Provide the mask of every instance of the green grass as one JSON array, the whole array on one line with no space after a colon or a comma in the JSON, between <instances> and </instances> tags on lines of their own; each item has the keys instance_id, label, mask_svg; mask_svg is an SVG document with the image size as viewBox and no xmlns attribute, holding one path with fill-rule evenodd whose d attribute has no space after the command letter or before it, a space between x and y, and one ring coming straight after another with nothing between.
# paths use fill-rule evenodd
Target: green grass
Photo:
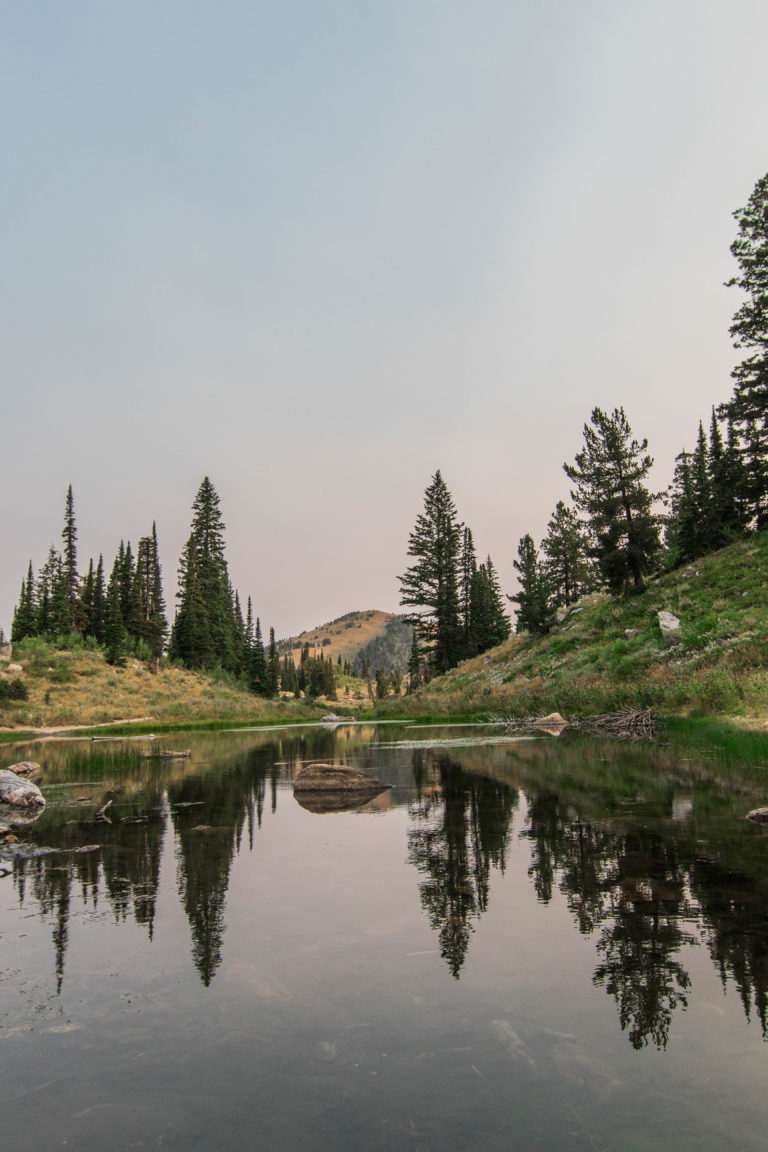
<instances>
[{"instance_id":1,"label":"green grass","mask_svg":"<svg viewBox=\"0 0 768 1152\"><path fill-rule=\"evenodd\" d=\"M378 714L429 717L496 715L540 715L554 710L571 717L645 706L667 715L742 717L751 721L768 714L768 532L762 532L650 583L642 593L614 599L603 593L588 595L549 636L522 635L436 679L395 705L382 705ZM678 643L667 644L659 631L658 612L666 608L682 620Z\"/></svg>"}]
</instances>

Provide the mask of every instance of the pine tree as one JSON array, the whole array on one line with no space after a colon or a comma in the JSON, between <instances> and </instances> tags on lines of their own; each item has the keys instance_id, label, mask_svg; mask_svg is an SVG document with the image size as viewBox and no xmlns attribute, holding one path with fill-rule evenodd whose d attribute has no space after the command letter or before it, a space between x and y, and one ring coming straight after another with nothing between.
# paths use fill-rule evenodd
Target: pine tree
<instances>
[{"instance_id":1,"label":"pine tree","mask_svg":"<svg viewBox=\"0 0 768 1152\"><path fill-rule=\"evenodd\" d=\"M474 573L471 602L470 631L476 652L481 653L500 644L509 637L511 625L504 608L500 585L491 559L489 555Z\"/></svg>"},{"instance_id":2,"label":"pine tree","mask_svg":"<svg viewBox=\"0 0 768 1152\"><path fill-rule=\"evenodd\" d=\"M205 477L200 486L193 505L193 516L190 534L180 559L179 574L178 608L171 634L169 654L191 668L208 668L220 664L225 670L233 670L237 660L234 612L224 550L224 526L219 507L219 498L209 478Z\"/></svg>"},{"instance_id":3,"label":"pine tree","mask_svg":"<svg viewBox=\"0 0 768 1152\"><path fill-rule=\"evenodd\" d=\"M636 590L643 588L645 576L656 570L660 553L659 518L653 511L653 502L661 497L650 493L643 483L654 462L646 453L647 440L635 441L622 408L617 409L609 416L596 407L591 414L591 425L584 425L585 447L576 455L574 465L564 464L565 473L577 485L571 495L575 505L586 517L592 543L592 550L603 578L613 593L619 593L632 584Z\"/></svg>"},{"instance_id":4,"label":"pine tree","mask_svg":"<svg viewBox=\"0 0 768 1152\"><path fill-rule=\"evenodd\" d=\"M269 641L267 652L266 679L267 696L272 697L277 696L279 689L279 684L280 664L274 628L270 626ZM329 657L329 664L331 672L331 679L333 683L333 668Z\"/></svg>"},{"instance_id":5,"label":"pine tree","mask_svg":"<svg viewBox=\"0 0 768 1152\"><path fill-rule=\"evenodd\" d=\"M137 551L135 567L133 571L129 602L130 606L126 624L134 639L145 646L150 658L157 661L163 652L167 630L157 540L156 526L153 522L152 535L140 538ZM128 562L124 556L124 566Z\"/></svg>"},{"instance_id":6,"label":"pine tree","mask_svg":"<svg viewBox=\"0 0 768 1152\"><path fill-rule=\"evenodd\" d=\"M735 349L748 349L750 353L731 373L735 381L733 397L723 408L736 426L741 438L741 448L747 468L749 517L759 529L768 525L768 181L768 173L757 181L747 205L733 213L740 230L730 249L739 266L739 273L728 281L728 286L737 286L746 296L734 315L730 330Z\"/></svg>"},{"instance_id":7,"label":"pine tree","mask_svg":"<svg viewBox=\"0 0 768 1152\"><path fill-rule=\"evenodd\" d=\"M81 587L80 606L82 625L82 632L84 637L89 637L93 635L92 626L95 575L92 557L89 561L88 570Z\"/></svg>"},{"instance_id":8,"label":"pine tree","mask_svg":"<svg viewBox=\"0 0 768 1152\"><path fill-rule=\"evenodd\" d=\"M91 621L91 633L100 645L106 644L106 593L103 557L100 553L94 578Z\"/></svg>"},{"instance_id":9,"label":"pine tree","mask_svg":"<svg viewBox=\"0 0 768 1152\"><path fill-rule=\"evenodd\" d=\"M266 655L262 637L260 621L257 616L255 627L255 632L249 672L249 687L256 695L267 696L267 668Z\"/></svg>"},{"instance_id":10,"label":"pine tree","mask_svg":"<svg viewBox=\"0 0 768 1152\"><path fill-rule=\"evenodd\" d=\"M108 663L121 667L125 662L125 657L129 638L124 625L121 597L121 586L123 577L125 553L121 541L121 550L115 559L107 588L105 608L105 657Z\"/></svg>"},{"instance_id":11,"label":"pine tree","mask_svg":"<svg viewBox=\"0 0 768 1152\"><path fill-rule=\"evenodd\" d=\"M697 556L697 544L696 503L692 471L692 455L684 451L677 456L674 477L670 492L670 509L665 532L665 541L673 567L686 563Z\"/></svg>"},{"instance_id":12,"label":"pine tree","mask_svg":"<svg viewBox=\"0 0 768 1152\"><path fill-rule=\"evenodd\" d=\"M56 633L56 623L55 616L61 601L60 590L60 582L61 559L59 555L51 545L45 562L40 569L38 576L36 604L37 609L36 634L49 637Z\"/></svg>"},{"instance_id":13,"label":"pine tree","mask_svg":"<svg viewBox=\"0 0 768 1152\"><path fill-rule=\"evenodd\" d=\"M62 531L63 550L62 557L62 571L61 575L63 586L61 591L62 603L60 626L61 633L66 634L82 630L82 622L80 610L80 579L77 569L77 535L72 488L70 483L66 496L64 525Z\"/></svg>"},{"instance_id":14,"label":"pine tree","mask_svg":"<svg viewBox=\"0 0 768 1152\"><path fill-rule=\"evenodd\" d=\"M478 640L474 629L477 613L476 606L473 602L477 596L477 564L471 529L465 526L463 530L459 568L462 635L462 659L470 658L479 651Z\"/></svg>"},{"instance_id":15,"label":"pine tree","mask_svg":"<svg viewBox=\"0 0 768 1152\"><path fill-rule=\"evenodd\" d=\"M36 629L35 581L32 563L30 560L26 579L22 581L19 603L13 615L11 630L11 642L19 642L27 637L35 635Z\"/></svg>"},{"instance_id":16,"label":"pine tree","mask_svg":"<svg viewBox=\"0 0 768 1152\"><path fill-rule=\"evenodd\" d=\"M566 506L563 501L559 501L547 527L547 534L541 544L545 574L552 591L552 601L555 606L567 608L593 586L594 580L588 556L588 542L582 526L574 512Z\"/></svg>"},{"instance_id":17,"label":"pine tree","mask_svg":"<svg viewBox=\"0 0 768 1152\"><path fill-rule=\"evenodd\" d=\"M120 610L124 628L127 635L133 641L138 640L140 629L140 620L137 608L132 595L135 581L135 563L130 540L125 545L121 539L118 555L120 563L117 575Z\"/></svg>"},{"instance_id":18,"label":"pine tree","mask_svg":"<svg viewBox=\"0 0 768 1152\"><path fill-rule=\"evenodd\" d=\"M507 598L519 606L516 613L516 632L527 631L533 633L547 633L551 626L554 614L550 599L550 592L543 566L540 561L534 542L529 533L520 538L518 549L518 559L514 561L514 566L517 571L520 584L520 592Z\"/></svg>"},{"instance_id":19,"label":"pine tree","mask_svg":"<svg viewBox=\"0 0 768 1152\"><path fill-rule=\"evenodd\" d=\"M408 555L415 558L415 563L400 577L402 605L413 610L404 618L417 628L422 646L427 649L430 663L436 672L441 673L454 666L461 659L462 635L459 595L458 564L462 528L457 521L453 500L438 470L425 493L423 513L419 515L409 539Z\"/></svg>"}]
</instances>

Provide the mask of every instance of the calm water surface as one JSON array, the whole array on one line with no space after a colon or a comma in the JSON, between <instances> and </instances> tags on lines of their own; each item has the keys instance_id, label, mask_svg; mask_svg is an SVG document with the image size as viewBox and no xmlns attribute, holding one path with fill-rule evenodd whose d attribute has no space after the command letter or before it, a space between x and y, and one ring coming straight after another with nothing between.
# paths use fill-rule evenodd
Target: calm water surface
<instances>
[{"instance_id":1,"label":"calm water surface","mask_svg":"<svg viewBox=\"0 0 768 1152\"><path fill-rule=\"evenodd\" d=\"M767 796L755 783L734 785L711 761L683 760L671 749L645 749L583 739L497 740L490 730L383 727L324 730L316 727L109 743L76 742L1 751L0 767L27 756L42 761L48 807L0 857L0 1025L6 1137L16 1152L68 1146L85 1152L159 1147L172 1149L401 1150L735 1150L764 1148L768 1111L768 838L743 815ZM395 786L358 811L312 812L295 801L291 782L302 761L354 763ZM191 746L190 760L142 759L142 750ZM109 823L93 816L110 797Z\"/></svg>"}]
</instances>

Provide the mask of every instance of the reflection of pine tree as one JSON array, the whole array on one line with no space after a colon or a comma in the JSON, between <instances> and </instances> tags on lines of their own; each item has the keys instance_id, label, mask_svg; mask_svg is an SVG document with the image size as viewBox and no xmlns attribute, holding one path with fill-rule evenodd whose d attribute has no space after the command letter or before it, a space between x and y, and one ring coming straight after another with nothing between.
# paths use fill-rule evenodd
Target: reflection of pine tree
<instances>
[{"instance_id":1,"label":"reflection of pine tree","mask_svg":"<svg viewBox=\"0 0 768 1152\"><path fill-rule=\"evenodd\" d=\"M665 841L641 828L619 835L574 819L555 793L543 792L530 801L528 837L533 841L531 871L539 898L546 903L551 897L555 880L576 917L580 931L588 935L602 925L597 949L602 958L592 978L616 998L622 1030L627 1029L632 1047L639 1048L651 1041L661 1048L666 1046L673 1012L679 1006L686 1007L690 976L674 954L694 939L679 927L684 911L684 874L674 842Z\"/></svg>"},{"instance_id":2,"label":"reflection of pine tree","mask_svg":"<svg viewBox=\"0 0 768 1152\"><path fill-rule=\"evenodd\" d=\"M576 917L579 929L584 933L591 933L605 916L605 898L615 880L609 850L614 841L613 835L593 828L590 824L572 821L556 793L545 791L531 798L529 808L529 826L523 835L532 841L530 873L540 902L547 903L552 899L556 870L560 872L558 887L567 896L569 907Z\"/></svg>"},{"instance_id":3,"label":"reflection of pine tree","mask_svg":"<svg viewBox=\"0 0 768 1152\"><path fill-rule=\"evenodd\" d=\"M426 878L420 885L421 901L432 927L439 930L441 954L457 979L463 965L473 928L472 923L487 907L490 866L504 870L509 824L517 802L517 794L506 785L464 771L460 765L440 756L436 764L440 788L437 794L426 793L410 812L415 825L409 832L409 860ZM418 751L414 756L414 771L423 781L425 752Z\"/></svg>"},{"instance_id":4,"label":"reflection of pine tree","mask_svg":"<svg viewBox=\"0 0 768 1152\"><path fill-rule=\"evenodd\" d=\"M605 923L597 948L604 958L594 973L594 983L604 985L617 1002L622 1030L629 1029L629 1038L633 1048L641 1048L650 1040L660 1048L666 1047L673 1012L678 1006L687 1007L686 993L691 983L689 975L679 960L673 958L685 943L693 943L695 938L680 927L688 910L685 904L685 875L679 862L675 843L641 828L616 838L611 854L615 863L615 880L606 910Z\"/></svg>"},{"instance_id":5,"label":"reflection of pine tree","mask_svg":"<svg viewBox=\"0 0 768 1152\"><path fill-rule=\"evenodd\" d=\"M736 982L747 1019L751 1017L753 1005L761 1026L763 1037L768 1039L768 923L765 917L765 884L762 874L735 873L714 860L706 860L698 856L692 864L691 889L701 905L702 913L709 930L709 951L725 985L729 976Z\"/></svg>"},{"instance_id":6,"label":"reflection of pine tree","mask_svg":"<svg viewBox=\"0 0 768 1152\"><path fill-rule=\"evenodd\" d=\"M277 781L281 772L275 761L284 758L276 745L270 743L251 750L243 757L239 757L220 776L190 777L169 791L171 805L202 801L212 825L207 831L196 831L200 818L200 810L180 807L175 810L173 820L177 838L177 862L179 891L191 928L193 961L206 987L210 984L221 962L225 927L225 910L230 868L245 833L252 847L254 824L261 825L268 780L272 787L271 808L275 811L277 800ZM292 742L298 748L299 740Z\"/></svg>"}]
</instances>

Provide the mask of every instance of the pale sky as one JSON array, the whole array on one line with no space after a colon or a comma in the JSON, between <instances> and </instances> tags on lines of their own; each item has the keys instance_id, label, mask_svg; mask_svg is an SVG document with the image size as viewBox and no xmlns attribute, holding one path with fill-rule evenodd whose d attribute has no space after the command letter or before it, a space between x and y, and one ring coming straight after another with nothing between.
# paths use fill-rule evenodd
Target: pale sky
<instances>
[{"instance_id":1,"label":"pale sky","mask_svg":"<svg viewBox=\"0 0 768 1152\"><path fill-rule=\"evenodd\" d=\"M29 559L36 571L60 536L67 485L73 484L81 569L101 551L109 568L121 538L135 541L157 524L170 615L196 487L209 474L221 498L231 578L267 627L285 636L359 608L397 611L408 538L432 475L439 467L482 557L490 551L506 592L515 590L513 559L525 531L540 541L556 502L569 496L562 465L577 453L591 408L623 406L636 436L648 438L659 489L671 480L675 453L694 444L698 421L729 396L735 353L727 332L738 294L722 285L735 271L733 214L768 167L768 5L758 0L356 0L164 0L40 0L27 4L0 1L2 474L0 502L0 623L7 631Z\"/></svg>"}]
</instances>

